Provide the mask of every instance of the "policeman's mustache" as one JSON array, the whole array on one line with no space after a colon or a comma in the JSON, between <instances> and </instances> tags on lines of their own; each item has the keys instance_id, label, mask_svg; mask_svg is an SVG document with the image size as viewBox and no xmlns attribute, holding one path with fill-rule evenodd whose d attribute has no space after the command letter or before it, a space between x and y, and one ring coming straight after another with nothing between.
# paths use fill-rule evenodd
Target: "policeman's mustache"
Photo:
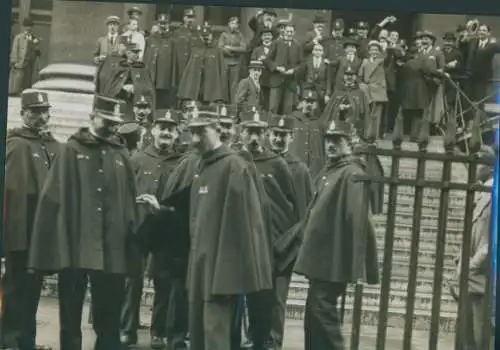
<instances>
[{"instance_id":1,"label":"policeman's mustache","mask_svg":"<svg viewBox=\"0 0 500 350\"><path fill-rule=\"evenodd\" d=\"M221 131L220 134L220 140L223 142L225 142L229 140L231 136L230 132L228 131Z\"/></svg>"}]
</instances>

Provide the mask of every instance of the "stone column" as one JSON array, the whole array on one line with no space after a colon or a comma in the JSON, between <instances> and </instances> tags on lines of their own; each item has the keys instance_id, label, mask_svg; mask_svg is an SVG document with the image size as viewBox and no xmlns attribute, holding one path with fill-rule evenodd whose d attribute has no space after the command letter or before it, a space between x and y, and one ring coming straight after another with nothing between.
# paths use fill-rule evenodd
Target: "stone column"
<instances>
[{"instance_id":1,"label":"stone column","mask_svg":"<svg viewBox=\"0 0 500 350\"><path fill-rule=\"evenodd\" d=\"M90 2L76 2L60 0L54 0L52 16L50 53L50 63L68 63L93 64L93 54L96 47L96 42L99 37L106 35L105 18L111 15L123 15L123 4L118 3Z\"/></svg>"}]
</instances>

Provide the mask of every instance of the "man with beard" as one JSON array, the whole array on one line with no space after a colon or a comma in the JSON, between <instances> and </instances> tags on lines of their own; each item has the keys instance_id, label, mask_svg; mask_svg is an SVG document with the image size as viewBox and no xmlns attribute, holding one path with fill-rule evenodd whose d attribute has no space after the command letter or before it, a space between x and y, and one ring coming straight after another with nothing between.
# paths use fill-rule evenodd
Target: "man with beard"
<instances>
[{"instance_id":1,"label":"man with beard","mask_svg":"<svg viewBox=\"0 0 500 350\"><path fill-rule=\"evenodd\" d=\"M54 161L42 192L35 217L28 266L33 270L48 273L58 273L58 291L60 315L60 350L82 350L81 320L84 300L89 280L91 287L93 326L96 336L94 350L121 349L120 338L120 312L123 300L125 276L139 273L139 266L134 265L137 253L133 243L133 232L137 217L134 175L128 154L116 132L118 125L123 122L125 106L122 101L96 96L89 127L79 129L61 149L60 154Z\"/></svg>"},{"instance_id":2,"label":"man with beard","mask_svg":"<svg viewBox=\"0 0 500 350\"><path fill-rule=\"evenodd\" d=\"M2 349L41 349L45 347L35 346L36 334L36 316L42 285L43 277L38 273L28 273L27 267L32 231L32 226L39 198L42 192L42 188L54 159L58 153L60 145L46 128L50 118L48 97L45 92L25 90L21 97L23 127L8 130L6 142L4 213L4 224L2 253L5 260L5 271L2 276L1 284L3 295L1 306L0 335L0 345Z\"/></svg>"},{"instance_id":3,"label":"man with beard","mask_svg":"<svg viewBox=\"0 0 500 350\"><path fill-rule=\"evenodd\" d=\"M193 47L185 69L179 84L177 97L182 101L189 100L199 101L204 104L217 103L224 103L228 101L227 80L226 72L224 64L224 55L223 50L217 47L213 40L213 34L212 29L206 22L201 31L202 44L197 47Z\"/></svg>"},{"instance_id":4,"label":"man with beard","mask_svg":"<svg viewBox=\"0 0 500 350\"><path fill-rule=\"evenodd\" d=\"M309 170L303 162L289 152L289 146L293 139L294 119L288 117L276 116L272 116L270 120L269 141L271 148L275 153L280 155L286 162L291 172L295 191L297 198L297 209L300 221L305 215L307 207L312 198L313 189L312 186L312 181ZM291 276L291 270L288 265L285 270L277 272L275 283L275 304L273 309L271 338L275 349L281 349L283 345L286 309L286 304Z\"/></svg>"},{"instance_id":5,"label":"man with beard","mask_svg":"<svg viewBox=\"0 0 500 350\"><path fill-rule=\"evenodd\" d=\"M174 49L172 33L170 29L170 18L165 14L160 14L157 20L159 31L151 34L148 38L144 58L144 63L149 70L154 83L157 104L156 107L158 109L175 107L175 95L173 92L175 70L174 59L175 50Z\"/></svg>"},{"instance_id":6,"label":"man with beard","mask_svg":"<svg viewBox=\"0 0 500 350\"><path fill-rule=\"evenodd\" d=\"M260 84L260 80L264 67L261 61L251 61L249 67L249 77L242 79L239 83L236 90L236 97L235 102L238 108L239 113L246 111L248 111L249 107L257 106L261 105L262 88Z\"/></svg>"},{"instance_id":7,"label":"man with beard","mask_svg":"<svg viewBox=\"0 0 500 350\"><path fill-rule=\"evenodd\" d=\"M199 44L199 36L200 34L198 28L194 25L195 17L194 9L189 8L184 10L183 21L182 25L174 31L173 38L175 48L174 53L174 67L175 69L173 77L173 86L178 87L192 53L192 49ZM175 91L175 95L177 95L177 91Z\"/></svg>"},{"instance_id":8,"label":"man with beard","mask_svg":"<svg viewBox=\"0 0 500 350\"><path fill-rule=\"evenodd\" d=\"M163 237L161 242L157 241L150 241L146 248L152 255L152 266L150 274L153 278L154 288L154 297L151 327L151 349L163 349L167 346L171 349L187 349L184 341L187 331L187 303L185 291L185 279L188 251L188 242L183 242L176 236L177 232L173 232L167 237ZM181 156L177 149L179 134L178 126L179 116L176 112L169 110L157 110L152 132L154 140L152 144L135 154L132 158L132 162L136 175L138 201L148 203L148 197L161 198L167 179L177 164ZM136 326L128 334L130 340L137 342L137 331L140 302L142 294L143 278L129 278L127 282L135 287L130 299L126 297L132 303L124 305L122 317L129 315L135 317L135 322L127 322L127 324ZM157 215L145 229L152 232L142 232L146 237L165 236L164 227L172 227L171 216L165 207L163 217ZM141 208L140 215L143 222L148 218L149 212ZM127 345L133 344L127 341Z\"/></svg>"},{"instance_id":9,"label":"man with beard","mask_svg":"<svg viewBox=\"0 0 500 350\"><path fill-rule=\"evenodd\" d=\"M270 222L268 234L273 245L291 227L299 220L298 205L292 174L285 160L265 147L267 123L262 121L258 112L246 113L241 124L241 135L244 147L251 154L253 162L262 180L268 203ZM280 308L277 322L284 319L284 309L282 305L282 294L278 299L276 290L272 294L268 291L255 295L247 295L247 301L249 313L250 328L254 349L263 349L271 336L271 326L269 319L275 306ZM273 272L275 279L277 271ZM267 304L271 307L266 308ZM276 288L276 279L274 284Z\"/></svg>"},{"instance_id":10,"label":"man with beard","mask_svg":"<svg viewBox=\"0 0 500 350\"><path fill-rule=\"evenodd\" d=\"M318 44L323 45L326 40L325 33L325 21L324 17L320 14L316 14L313 19L313 30L307 33L306 32L306 37L303 44L304 53L304 57L308 57L312 52L314 47Z\"/></svg>"},{"instance_id":11,"label":"man with beard","mask_svg":"<svg viewBox=\"0 0 500 350\"><path fill-rule=\"evenodd\" d=\"M330 349L343 349L344 345L339 312L337 306L338 299L345 292L347 284L363 282L376 285L379 281L375 231L372 221L369 194L365 183L355 180L354 176L365 172L363 165L358 157L353 157L350 141L353 132L351 123L340 121L330 123L325 135L325 150L328 159L324 167L318 175L315 182L316 193L301 227L303 242L298 255L294 270L297 274L304 275L309 281L309 286L304 316L305 350Z\"/></svg>"},{"instance_id":12,"label":"man with beard","mask_svg":"<svg viewBox=\"0 0 500 350\"><path fill-rule=\"evenodd\" d=\"M316 92L311 90L305 90L299 105L299 111L294 112L291 116L294 120L295 130L294 137L289 147L292 154L300 158L307 166L310 171L312 177L314 178L324 164L324 150L323 141L324 127L328 121L326 113L322 115L318 108L318 97Z\"/></svg>"},{"instance_id":13,"label":"man with beard","mask_svg":"<svg viewBox=\"0 0 500 350\"><path fill-rule=\"evenodd\" d=\"M329 84L326 89L328 93L325 95L329 97L332 92L335 91L335 85L337 73L341 59L344 55L344 44L346 39L344 36L344 21L341 19L336 19L332 25L332 30L331 37L323 41L324 49L324 54L325 60L328 65Z\"/></svg>"},{"instance_id":14,"label":"man with beard","mask_svg":"<svg viewBox=\"0 0 500 350\"><path fill-rule=\"evenodd\" d=\"M195 172L197 176L188 178L174 174L168 179L166 193L173 195L184 188L190 191L190 204L189 215L191 243L188 272L190 350L230 350L231 331L239 295L244 295L272 289L271 263L268 256L261 252L266 250L268 243L258 190L249 163L234 151L223 145L220 140L218 112L206 109L199 112L197 116L191 120L189 126L192 132L192 142L199 155L199 165Z\"/></svg>"},{"instance_id":15,"label":"man with beard","mask_svg":"<svg viewBox=\"0 0 500 350\"><path fill-rule=\"evenodd\" d=\"M228 30L221 33L218 42L218 47L223 50L224 56L224 61L226 72L226 77L228 81L227 87L228 91L228 102L232 104L236 103L236 91L240 77L244 55L247 51L247 46L245 40L239 28L239 17L231 17L228 22Z\"/></svg>"},{"instance_id":16,"label":"man with beard","mask_svg":"<svg viewBox=\"0 0 500 350\"><path fill-rule=\"evenodd\" d=\"M141 96L147 97L151 105L155 106L154 97L155 90L152 78L149 71L143 62L139 61L139 47L134 43L127 43L127 47L125 53L125 57L112 69L111 74L104 86L102 94L109 97L120 99L126 102L126 112L125 120L134 120L135 116L133 107ZM127 40L126 37L122 37L122 40Z\"/></svg>"},{"instance_id":17,"label":"man with beard","mask_svg":"<svg viewBox=\"0 0 500 350\"><path fill-rule=\"evenodd\" d=\"M270 86L269 111L273 113L288 114L292 112L296 101L296 96L298 88L298 75L303 59L303 52L302 48L295 39L295 26L289 23L285 29L285 35L284 39L279 39L274 42L270 49L269 53L264 61L264 65L270 70Z\"/></svg>"}]
</instances>

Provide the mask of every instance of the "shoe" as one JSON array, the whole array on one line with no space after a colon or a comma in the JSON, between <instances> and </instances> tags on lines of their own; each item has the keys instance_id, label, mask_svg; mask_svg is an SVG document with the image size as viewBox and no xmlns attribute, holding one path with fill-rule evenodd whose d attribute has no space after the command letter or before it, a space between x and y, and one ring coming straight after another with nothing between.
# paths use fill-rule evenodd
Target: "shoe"
<instances>
[{"instance_id":1,"label":"shoe","mask_svg":"<svg viewBox=\"0 0 500 350\"><path fill-rule=\"evenodd\" d=\"M135 345L138 343L138 339L137 334L124 334L120 337L120 341L123 346L130 346Z\"/></svg>"},{"instance_id":2,"label":"shoe","mask_svg":"<svg viewBox=\"0 0 500 350\"><path fill-rule=\"evenodd\" d=\"M166 343L163 338L155 336L154 335L151 339L150 346L152 349L164 349L166 345Z\"/></svg>"}]
</instances>

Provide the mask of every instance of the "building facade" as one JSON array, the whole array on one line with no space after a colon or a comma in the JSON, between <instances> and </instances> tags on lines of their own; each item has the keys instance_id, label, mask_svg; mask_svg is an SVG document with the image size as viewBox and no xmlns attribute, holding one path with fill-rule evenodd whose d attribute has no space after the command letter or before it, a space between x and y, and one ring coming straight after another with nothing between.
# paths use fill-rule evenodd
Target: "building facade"
<instances>
[{"instance_id":1,"label":"building facade","mask_svg":"<svg viewBox=\"0 0 500 350\"><path fill-rule=\"evenodd\" d=\"M91 64L97 38L105 34L106 30L104 23L105 18L110 15L116 15L126 18L126 11L132 6L139 6L144 12L140 25L143 29L149 29L153 23L158 13L170 13L173 22L181 22L183 10L188 6L163 4L154 5L150 4L117 3L53 0L13 0L13 13L12 36L18 33L20 29L19 23L28 16L35 22L34 31L41 39L42 56L41 61L42 67L50 63L72 63ZM428 29L440 37L447 31L454 31L459 24L464 24L469 17L462 15L417 14L401 14L394 28L399 31L404 38L410 37L417 29ZM243 34L249 37L253 34L247 25L249 19L256 13L257 9L253 8L206 6L195 6L197 20L200 24L207 21L219 30L223 30L229 17L237 16L241 19ZM392 13L386 12L339 11L329 10L323 11L329 24L336 18L343 18L347 27L360 20L366 21L373 25ZM317 11L310 10L283 9L275 9L281 18L287 18L292 14L292 21L296 24L298 35L303 36L311 27L312 20ZM483 17L478 20L491 25L495 36L500 37L500 17Z\"/></svg>"}]
</instances>

